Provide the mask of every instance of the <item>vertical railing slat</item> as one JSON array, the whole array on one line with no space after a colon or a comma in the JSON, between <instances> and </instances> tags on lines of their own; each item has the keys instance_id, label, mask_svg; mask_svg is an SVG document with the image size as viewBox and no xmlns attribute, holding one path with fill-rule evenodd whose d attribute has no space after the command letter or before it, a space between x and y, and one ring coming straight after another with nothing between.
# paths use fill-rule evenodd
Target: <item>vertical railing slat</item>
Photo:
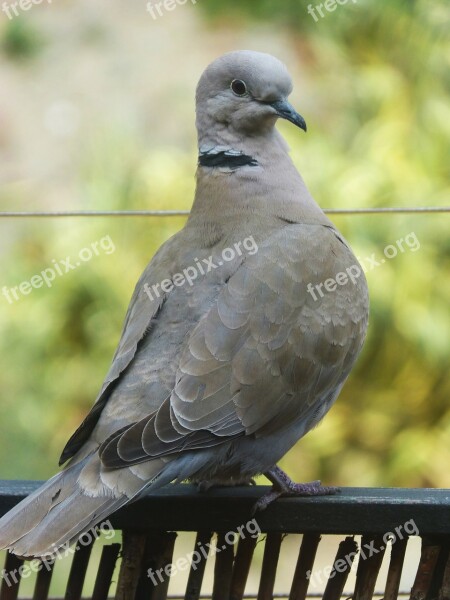
<instances>
[{"instance_id":1,"label":"vertical railing slat","mask_svg":"<svg viewBox=\"0 0 450 600\"><path fill-rule=\"evenodd\" d=\"M135 595L141 571L142 561L145 549L146 541L146 535L132 532L124 530L122 538L122 557L116 593L115 600L134 600Z\"/></svg>"},{"instance_id":2,"label":"vertical railing slat","mask_svg":"<svg viewBox=\"0 0 450 600\"><path fill-rule=\"evenodd\" d=\"M195 543L194 552L199 552L200 559L192 562L186 587L185 600L198 600L200 596L207 559L204 554L208 555L209 544L213 535L212 532L198 532Z\"/></svg>"},{"instance_id":3,"label":"vertical railing slat","mask_svg":"<svg viewBox=\"0 0 450 600\"><path fill-rule=\"evenodd\" d=\"M272 600L278 563L282 539L282 533L269 533L267 536L265 546L260 583L258 593L257 600Z\"/></svg>"},{"instance_id":4,"label":"vertical railing slat","mask_svg":"<svg viewBox=\"0 0 450 600\"><path fill-rule=\"evenodd\" d=\"M2 581L0 589L0 596L1 600L17 600L21 578L20 569L23 565L24 561L13 554L7 552L4 567L4 573L2 576Z\"/></svg>"},{"instance_id":5,"label":"vertical railing slat","mask_svg":"<svg viewBox=\"0 0 450 600\"><path fill-rule=\"evenodd\" d=\"M440 546L433 540L426 538L422 538L422 542L421 555L414 583L411 591L410 600L426 600L428 596L440 550Z\"/></svg>"},{"instance_id":6,"label":"vertical railing slat","mask_svg":"<svg viewBox=\"0 0 450 600\"><path fill-rule=\"evenodd\" d=\"M32 600L47 600L54 569L55 563L46 561L42 563L42 567L38 573L35 586Z\"/></svg>"},{"instance_id":7,"label":"vertical railing slat","mask_svg":"<svg viewBox=\"0 0 450 600\"><path fill-rule=\"evenodd\" d=\"M230 600L242 600L244 593L253 556L257 541L257 538L250 537L241 539L239 542L234 564L231 586Z\"/></svg>"},{"instance_id":8,"label":"vertical railing slat","mask_svg":"<svg viewBox=\"0 0 450 600\"><path fill-rule=\"evenodd\" d=\"M225 540L226 533L220 532L217 538L217 552L215 558L214 581L213 587L212 600L229 600L230 594L233 569L234 555L234 547Z\"/></svg>"},{"instance_id":9,"label":"vertical railing slat","mask_svg":"<svg viewBox=\"0 0 450 600\"><path fill-rule=\"evenodd\" d=\"M339 600L343 594L344 588L354 560L358 552L358 547L356 542L353 537L347 537L339 545L335 560L333 564L333 568L330 574L324 593L322 600Z\"/></svg>"},{"instance_id":10,"label":"vertical railing slat","mask_svg":"<svg viewBox=\"0 0 450 600\"><path fill-rule=\"evenodd\" d=\"M148 535L144 552L140 576L135 596L135 600L166 600L172 571L173 555L174 548L177 535L175 532L156 532Z\"/></svg>"},{"instance_id":11,"label":"vertical railing slat","mask_svg":"<svg viewBox=\"0 0 450 600\"><path fill-rule=\"evenodd\" d=\"M450 554L444 569L442 583L438 595L438 600L450 600Z\"/></svg>"},{"instance_id":12,"label":"vertical railing slat","mask_svg":"<svg viewBox=\"0 0 450 600\"><path fill-rule=\"evenodd\" d=\"M404 561L408 541L408 537L402 540L397 540L392 544L390 560L384 595L384 600L397 600Z\"/></svg>"},{"instance_id":13,"label":"vertical railing slat","mask_svg":"<svg viewBox=\"0 0 450 600\"><path fill-rule=\"evenodd\" d=\"M305 600L308 590L310 579L308 575L312 572L317 551L321 538L320 534L312 533L306 533L303 536L299 552L299 554L294 574L290 593L289 600Z\"/></svg>"},{"instance_id":14,"label":"vertical railing slat","mask_svg":"<svg viewBox=\"0 0 450 600\"><path fill-rule=\"evenodd\" d=\"M383 559L385 551L385 543L381 535L364 534L361 539L361 543L354 595L354 600L372 600L378 575Z\"/></svg>"},{"instance_id":15,"label":"vertical railing slat","mask_svg":"<svg viewBox=\"0 0 450 600\"><path fill-rule=\"evenodd\" d=\"M82 592L93 544L92 539L89 544L78 546L73 556L73 558L68 581L64 598L66 600L81 600Z\"/></svg>"},{"instance_id":16,"label":"vertical railing slat","mask_svg":"<svg viewBox=\"0 0 450 600\"><path fill-rule=\"evenodd\" d=\"M103 548L93 591L92 600L107 600L111 584L114 571L121 547L120 543L103 546Z\"/></svg>"}]
</instances>

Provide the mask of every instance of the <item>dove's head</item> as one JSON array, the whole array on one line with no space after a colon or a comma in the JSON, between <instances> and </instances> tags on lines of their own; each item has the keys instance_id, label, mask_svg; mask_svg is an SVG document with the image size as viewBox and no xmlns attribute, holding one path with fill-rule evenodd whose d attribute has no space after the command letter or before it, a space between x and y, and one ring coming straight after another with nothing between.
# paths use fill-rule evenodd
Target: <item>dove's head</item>
<instances>
[{"instance_id":1,"label":"dove's head","mask_svg":"<svg viewBox=\"0 0 450 600\"><path fill-rule=\"evenodd\" d=\"M287 100L292 90L292 80L284 64L271 55L252 51L235 51L222 56L209 65L200 79L197 90L197 122L200 138L212 127L232 134L257 135L273 128L278 118L286 119L306 131L306 123Z\"/></svg>"}]
</instances>

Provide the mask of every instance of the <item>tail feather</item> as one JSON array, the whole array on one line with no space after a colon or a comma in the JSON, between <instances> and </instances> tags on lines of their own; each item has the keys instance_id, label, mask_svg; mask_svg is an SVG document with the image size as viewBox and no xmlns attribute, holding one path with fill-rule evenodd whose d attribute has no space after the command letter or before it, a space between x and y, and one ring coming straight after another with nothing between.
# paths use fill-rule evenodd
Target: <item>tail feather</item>
<instances>
[{"instance_id":1,"label":"tail feather","mask_svg":"<svg viewBox=\"0 0 450 600\"><path fill-rule=\"evenodd\" d=\"M25 557L53 556L61 546L72 543L119 508L137 496L141 491L155 483L159 482L158 477L165 465L164 461L157 460L141 465L139 469L133 467L104 472L96 453L68 467L56 475L15 507L0 520L0 549L6 548L15 554Z\"/></svg>"},{"instance_id":2,"label":"tail feather","mask_svg":"<svg viewBox=\"0 0 450 600\"><path fill-rule=\"evenodd\" d=\"M15 542L11 548L12 552L21 556L35 556L54 555L58 549L66 544L70 545L105 517L130 500L125 495L120 498L107 498L103 497L95 498L82 495L77 490L64 502L55 509L51 510L33 530Z\"/></svg>"},{"instance_id":3,"label":"tail feather","mask_svg":"<svg viewBox=\"0 0 450 600\"><path fill-rule=\"evenodd\" d=\"M39 523L54 506L58 505L71 490L70 482L76 479L81 471L86 461L83 461L55 475L44 484L23 500L0 519L0 549L8 548L18 540L35 528Z\"/></svg>"}]
</instances>

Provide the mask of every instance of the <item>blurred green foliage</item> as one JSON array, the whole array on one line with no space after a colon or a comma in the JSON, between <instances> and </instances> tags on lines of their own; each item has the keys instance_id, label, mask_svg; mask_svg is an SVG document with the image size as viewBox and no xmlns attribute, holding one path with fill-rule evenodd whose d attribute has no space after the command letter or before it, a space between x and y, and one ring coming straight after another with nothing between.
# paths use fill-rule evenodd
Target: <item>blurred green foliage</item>
<instances>
[{"instance_id":1,"label":"blurred green foliage","mask_svg":"<svg viewBox=\"0 0 450 600\"><path fill-rule=\"evenodd\" d=\"M241 0L224 3L203 0L197 4L204 16L204 28L238 34L252 27L284 28L292 49L302 81L296 81L293 100L308 122L308 136L302 137L287 124L279 125L292 148L292 156L321 207L421 206L446 204L450 126L446 63L448 42L443 27L449 16L448 4L437 0L379 2L368 0L341 6L316 23L301 1ZM383 258L383 249L413 232L421 244L417 251L409 249L367 273L371 294L371 318L368 338L362 355L335 407L322 423L288 454L282 464L299 480L322 478L326 483L347 485L450 486L450 391L448 361L450 332L449 229L448 215L333 216L336 223L367 267L367 257ZM43 287L11 304L0 296L0 351L2 358L0 421L3 451L0 457L0 473L3 478L42 478L53 474L62 445L88 411L100 387L115 348L128 301L137 278L159 245L183 225L182 218L73 219L0 221L0 237L9 238L1 269L1 284L11 287L30 279L57 260L76 256L81 249L109 234L116 252L97 256L74 271L55 279L52 288ZM100 130L75 166L86 209L189 209L194 188L195 152L183 153L179 148L149 149L125 130Z\"/></svg>"},{"instance_id":2,"label":"blurred green foliage","mask_svg":"<svg viewBox=\"0 0 450 600\"><path fill-rule=\"evenodd\" d=\"M16 18L8 22L5 28L2 40L1 47L5 55L12 60L23 60L31 58L36 55L43 45L43 38L31 24L26 20Z\"/></svg>"}]
</instances>

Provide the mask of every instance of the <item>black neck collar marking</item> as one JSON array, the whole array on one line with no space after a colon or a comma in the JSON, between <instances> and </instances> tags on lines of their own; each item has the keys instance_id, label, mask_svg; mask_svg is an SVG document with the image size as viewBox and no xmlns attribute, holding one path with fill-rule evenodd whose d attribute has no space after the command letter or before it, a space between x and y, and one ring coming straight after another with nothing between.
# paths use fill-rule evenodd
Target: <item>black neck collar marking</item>
<instances>
[{"instance_id":1,"label":"black neck collar marking","mask_svg":"<svg viewBox=\"0 0 450 600\"><path fill-rule=\"evenodd\" d=\"M199 165L203 167L220 168L228 168L232 170L245 166L250 166L252 167L259 166L258 162L252 157L236 151L225 151L213 152L202 152L199 156Z\"/></svg>"}]
</instances>

